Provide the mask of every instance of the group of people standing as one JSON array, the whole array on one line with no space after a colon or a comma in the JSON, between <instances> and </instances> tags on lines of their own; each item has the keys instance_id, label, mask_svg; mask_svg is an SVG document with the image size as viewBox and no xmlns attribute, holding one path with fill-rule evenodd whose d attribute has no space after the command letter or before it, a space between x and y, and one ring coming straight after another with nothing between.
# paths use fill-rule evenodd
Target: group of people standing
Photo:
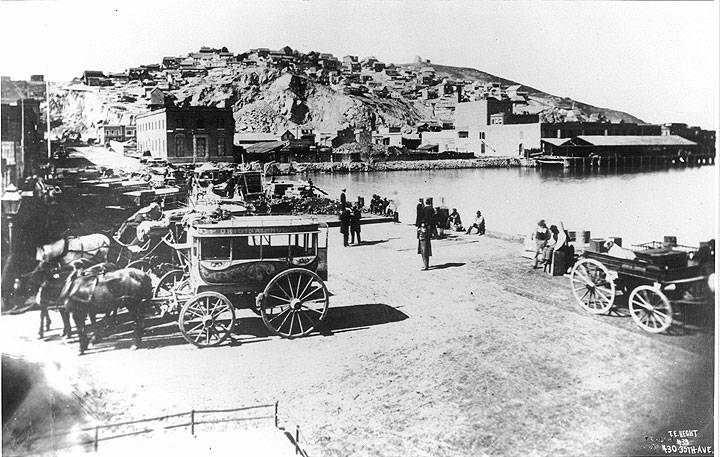
<instances>
[{"instance_id":1,"label":"group of people standing","mask_svg":"<svg viewBox=\"0 0 720 457\"><path fill-rule=\"evenodd\" d=\"M539 220L537 226L530 238L535 241L535 251L533 269L539 268L539 265L548 266L552 265L553 256L556 251L565 252L566 264L571 263L568 260L573 258L574 250L573 246L569 244L569 234L560 223L560 229L555 225L547 226L545 220Z\"/></svg>"},{"instance_id":2,"label":"group of people standing","mask_svg":"<svg viewBox=\"0 0 720 457\"><path fill-rule=\"evenodd\" d=\"M346 248L350 244L355 244L357 238L357 245L362 244L361 235L360 220L362 216L362 209L360 201L358 201L351 205L347 202L346 189L343 188L340 196L341 208L341 212L339 217L340 221L340 230L343 236L343 244Z\"/></svg>"}]
</instances>

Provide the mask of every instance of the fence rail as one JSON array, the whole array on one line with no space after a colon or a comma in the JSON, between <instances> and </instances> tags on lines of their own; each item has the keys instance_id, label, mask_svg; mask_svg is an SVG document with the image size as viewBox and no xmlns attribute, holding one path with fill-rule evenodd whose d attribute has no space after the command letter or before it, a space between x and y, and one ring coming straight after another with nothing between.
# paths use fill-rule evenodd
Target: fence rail
<instances>
[{"instance_id":1,"label":"fence rail","mask_svg":"<svg viewBox=\"0 0 720 457\"><path fill-rule=\"evenodd\" d=\"M100 442L144 434L161 430L168 430L186 427L190 427L191 435L195 436L195 427L199 425L249 421L256 420L273 420L275 428L280 428L278 417L278 402L274 403L224 409L191 410L185 412L128 421L98 425L91 427L64 429L47 434L32 436L25 442L32 443L46 439L56 440L71 435L93 432L93 437L79 440L73 443L37 449L23 454L14 454L8 457L22 457L36 455L71 448L77 446L93 445L93 450L97 452ZM139 430L111 435L102 435L100 431L114 428L125 427L133 425L164 421L189 415L189 421L175 424L170 424L160 427L152 427ZM273 407L273 413L262 412L252 416L202 420L198 420L197 416L205 414L219 414L268 409ZM297 426L295 443L296 453L307 457L307 453L298 445L299 433L299 426Z\"/></svg>"}]
</instances>

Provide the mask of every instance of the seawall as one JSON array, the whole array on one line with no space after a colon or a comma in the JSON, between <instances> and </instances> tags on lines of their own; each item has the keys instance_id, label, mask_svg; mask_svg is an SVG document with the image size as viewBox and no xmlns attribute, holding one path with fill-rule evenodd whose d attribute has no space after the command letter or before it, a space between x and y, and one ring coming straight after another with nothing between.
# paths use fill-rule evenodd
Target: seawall
<instances>
[{"instance_id":1,"label":"seawall","mask_svg":"<svg viewBox=\"0 0 720 457\"><path fill-rule=\"evenodd\" d=\"M293 163L292 168L289 163L275 164L281 174L290 174L296 172L323 173L383 172L390 171L421 170L479 168L535 167L534 159L497 157L489 157L476 159L456 159L399 161L365 162L327 162Z\"/></svg>"}]
</instances>

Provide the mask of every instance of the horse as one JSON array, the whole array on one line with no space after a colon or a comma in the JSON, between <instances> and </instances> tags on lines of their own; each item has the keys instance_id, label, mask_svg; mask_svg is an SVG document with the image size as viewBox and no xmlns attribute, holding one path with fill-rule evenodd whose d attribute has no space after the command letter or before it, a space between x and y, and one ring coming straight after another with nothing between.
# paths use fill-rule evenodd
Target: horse
<instances>
[{"instance_id":1,"label":"horse","mask_svg":"<svg viewBox=\"0 0 720 457\"><path fill-rule=\"evenodd\" d=\"M69 316L64 307L64 301L62 298L62 291L55 290L51 287L47 287L47 284L42 284L39 289L35 301L40 307L40 317L39 338L44 338L43 325L44 321L48 331L51 323L48 311L50 307L55 307L59 312L63 321L63 336L69 339L72 335L72 331ZM67 267L58 266L53 273L58 279L63 271L70 273L70 275L95 276L118 269L114 264L107 262L97 264L93 264L91 260L85 259L80 259L73 262ZM89 316L92 325L96 325L96 317L95 313L90 313ZM103 321L111 316L115 316L117 310L112 310L104 317Z\"/></svg>"},{"instance_id":2,"label":"horse","mask_svg":"<svg viewBox=\"0 0 720 457\"><path fill-rule=\"evenodd\" d=\"M110 240L105 234L92 234L78 237L68 237L62 238L54 242L38 247L36 251L36 260L39 262L50 262L54 261L64 265L69 265L71 262L82 259L89 259L94 260L94 264L107 261L108 254L110 247Z\"/></svg>"},{"instance_id":3,"label":"horse","mask_svg":"<svg viewBox=\"0 0 720 457\"><path fill-rule=\"evenodd\" d=\"M94 274L83 274L76 270L63 270L46 275L45 279L39 289L38 294L56 297L56 303L61 303L65 312L73 318L78 332L81 356L88 349L89 339L86 331L85 320L88 315L92 317L97 311L109 313L121 306L125 307L131 314L135 323L134 336L134 344L136 348L140 346L143 334L143 322L144 316L142 310L145 301L151 299L153 294L152 281L150 275L140 270L131 268L127 268Z\"/></svg>"},{"instance_id":4,"label":"horse","mask_svg":"<svg viewBox=\"0 0 720 457\"><path fill-rule=\"evenodd\" d=\"M104 234L93 234L84 236L63 238L52 243L37 247L36 258L39 264L36 270L45 271L49 268L64 267L69 267L75 270L84 269L92 265L106 262L110 246L110 239ZM38 295L36 300L41 309L39 337L43 339L43 322L49 331L50 321L48 307L58 305L52 301L52 297L47 297L43 303ZM64 325L63 336L70 337L71 332L69 318L60 310Z\"/></svg>"}]
</instances>

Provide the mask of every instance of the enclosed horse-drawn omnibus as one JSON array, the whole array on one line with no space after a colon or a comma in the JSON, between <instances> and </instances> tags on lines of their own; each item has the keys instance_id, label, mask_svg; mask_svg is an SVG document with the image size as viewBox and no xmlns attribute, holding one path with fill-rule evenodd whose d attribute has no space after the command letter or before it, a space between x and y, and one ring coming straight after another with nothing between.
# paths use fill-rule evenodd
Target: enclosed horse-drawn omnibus
<instances>
[{"instance_id":1,"label":"enclosed horse-drawn omnibus","mask_svg":"<svg viewBox=\"0 0 720 457\"><path fill-rule=\"evenodd\" d=\"M325 284L328 272L327 255L327 225L310 218L297 216L247 216L211 223L198 222L188 227L186 241L173 247L183 252L188 260L184 270L176 270L165 275L156 289L155 300L163 302L170 311L179 311L178 322L182 334L187 341L199 347L219 345L230 336L235 325L235 308L250 308L260 315L266 327L274 334L288 338L294 338L312 333L326 316L329 302L329 294Z\"/></svg>"}]
</instances>

